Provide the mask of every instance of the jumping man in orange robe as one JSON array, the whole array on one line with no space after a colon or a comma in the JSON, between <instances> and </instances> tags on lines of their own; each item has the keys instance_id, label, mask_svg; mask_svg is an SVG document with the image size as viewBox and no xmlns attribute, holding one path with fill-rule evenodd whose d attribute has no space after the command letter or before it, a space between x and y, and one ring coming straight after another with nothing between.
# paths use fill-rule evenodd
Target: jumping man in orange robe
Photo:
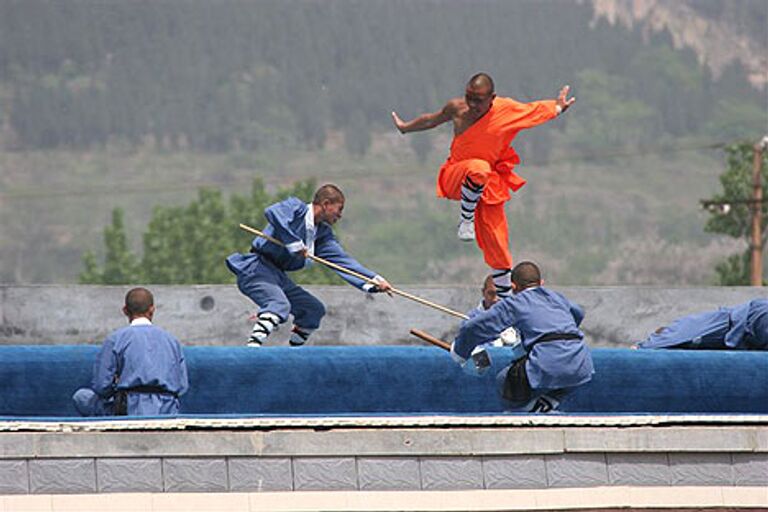
<instances>
[{"instance_id":1,"label":"jumping man in orange robe","mask_svg":"<svg viewBox=\"0 0 768 512\"><path fill-rule=\"evenodd\" d=\"M423 114L406 123L393 111L393 121L401 133L431 129L449 121L453 121L454 135L449 157L440 169L437 181L437 196L461 201L461 216L457 236L464 241L476 240L486 262L491 268L498 295L502 297L510 296L512 263L504 204L511 197L509 190L517 190L527 182L512 171L514 166L521 161L510 144L519 131L545 123L563 112L575 102L575 98L568 98L569 85L562 88L557 99L520 103L510 98L496 97L492 78L483 72L471 77L466 87L464 98L455 98L448 101L440 111Z\"/></svg>"}]
</instances>

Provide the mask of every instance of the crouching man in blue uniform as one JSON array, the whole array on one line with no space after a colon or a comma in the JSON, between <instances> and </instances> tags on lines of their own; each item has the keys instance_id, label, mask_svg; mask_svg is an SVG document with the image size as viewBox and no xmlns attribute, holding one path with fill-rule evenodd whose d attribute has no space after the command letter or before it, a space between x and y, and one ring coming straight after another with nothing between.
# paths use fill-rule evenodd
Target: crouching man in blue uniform
<instances>
[{"instance_id":1,"label":"crouching man in blue uniform","mask_svg":"<svg viewBox=\"0 0 768 512\"><path fill-rule=\"evenodd\" d=\"M647 349L676 348L685 349L720 349L743 350L768 350L768 299L755 299L734 307L722 307L717 310L689 315L676 320L668 326L662 327L638 344L636 348Z\"/></svg>"},{"instance_id":2,"label":"crouching man in blue uniform","mask_svg":"<svg viewBox=\"0 0 768 512\"><path fill-rule=\"evenodd\" d=\"M533 262L521 262L512 271L512 283L513 295L498 302L489 309L474 316L462 324L458 335L452 346L452 355L461 362L470 358L475 347L499 337L502 332L510 327L515 327L519 334L524 355L499 372L497 379L506 409L515 412L548 412L557 409L564 396L577 387L590 381L594 372L590 350L583 340L584 335L578 328L584 316L583 310L560 294L543 287L539 268Z\"/></svg>"},{"instance_id":3,"label":"crouching man in blue uniform","mask_svg":"<svg viewBox=\"0 0 768 512\"><path fill-rule=\"evenodd\" d=\"M187 369L181 346L177 339L151 322L155 309L151 292L144 288L134 288L127 293L123 310L129 321L130 325L114 332L107 337L97 357L94 368L91 388L82 388L76 391L73 397L76 409L84 416L125 415L138 416L173 415L179 412L179 397L188 390L188 378Z\"/></svg>"},{"instance_id":4,"label":"crouching man in blue uniform","mask_svg":"<svg viewBox=\"0 0 768 512\"><path fill-rule=\"evenodd\" d=\"M312 261L305 256L311 254L366 276L378 283L374 285L337 270L338 275L357 288L370 293L385 292L391 289L390 284L382 277L364 267L345 252L335 237L331 227L341 218L345 200L342 190L332 184L325 184L316 191L312 203L306 204L294 196L265 208L265 216L269 224L263 232L283 242L284 246L280 246L261 237L253 238L250 254L234 253L226 259L227 266L237 277L237 285L240 291L258 305L260 309L247 344L252 347L260 347L278 325L287 321L289 314L293 314L294 322L289 342L291 346L301 346L318 327L325 312L324 304L288 278L285 272L300 270Z\"/></svg>"}]
</instances>

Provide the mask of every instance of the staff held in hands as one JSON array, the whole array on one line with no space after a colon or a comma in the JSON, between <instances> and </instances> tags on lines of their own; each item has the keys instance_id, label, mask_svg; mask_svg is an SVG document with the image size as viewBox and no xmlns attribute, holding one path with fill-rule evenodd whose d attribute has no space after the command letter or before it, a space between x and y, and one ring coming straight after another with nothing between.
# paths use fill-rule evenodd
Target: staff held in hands
<instances>
[{"instance_id":1,"label":"staff held in hands","mask_svg":"<svg viewBox=\"0 0 768 512\"><path fill-rule=\"evenodd\" d=\"M462 313L393 287L386 288L378 281L319 257L307 252L305 256L314 261L322 264L328 267L355 277L362 280L367 283L380 288L387 293L399 295L406 298L441 311L448 314L464 319L469 317ZM285 244L279 240L256 229L241 223L239 227L248 232L263 238L271 242L280 246L285 246Z\"/></svg>"}]
</instances>

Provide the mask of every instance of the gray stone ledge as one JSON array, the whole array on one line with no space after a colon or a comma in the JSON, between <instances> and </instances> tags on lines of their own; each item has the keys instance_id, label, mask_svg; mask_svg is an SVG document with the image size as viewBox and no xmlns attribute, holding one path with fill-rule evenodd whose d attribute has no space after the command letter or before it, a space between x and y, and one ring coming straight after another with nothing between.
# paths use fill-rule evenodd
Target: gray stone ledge
<instances>
[{"instance_id":1,"label":"gray stone ledge","mask_svg":"<svg viewBox=\"0 0 768 512\"><path fill-rule=\"evenodd\" d=\"M710 452L767 453L768 447L765 442L768 425L722 427L702 426L618 428L561 427L513 428L462 428L440 429L428 428L356 429L306 430L242 431L102 432L48 433L0 432L0 459L140 457L315 457L388 456L493 456L523 454L598 453Z\"/></svg>"},{"instance_id":2,"label":"gray stone ledge","mask_svg":"<svg viewBox=\"0 0 768 512\"><path fill-rule=\"evenodd\" d=\"M760 435L764 435L768 427L760 427L752 428L710 426L706 427L665 428L661 429L648 427L618 429L590 428L568 429L564 431L565 439L565 450L569 452L673 452L677 451L690 452L713 452L764 451L761 447Z\"/></svg>"}]
</instances>

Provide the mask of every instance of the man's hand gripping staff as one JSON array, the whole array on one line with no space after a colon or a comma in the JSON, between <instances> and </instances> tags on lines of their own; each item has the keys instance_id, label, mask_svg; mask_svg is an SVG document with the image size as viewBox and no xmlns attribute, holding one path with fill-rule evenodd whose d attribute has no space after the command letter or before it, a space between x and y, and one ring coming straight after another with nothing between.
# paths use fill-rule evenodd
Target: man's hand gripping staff
<instances>
[{"instance_id":1,"label":"man's hand gripping staff","mask_svg":"<svg viewBox=\"0 0 768 512\"><path fill-rule=\"evenodd\" d=\"M452 345L440 339L435 337L424 331L417 329L411 329L409 333L429 343L449 352L454 360L471 373L477 375L482 375L491 365L491 360L489 355L485 349L481 347L476 347L473 351L470 358L473 364L467 367L466 361L455 353L452 349Z\"/></svg>"}]
</instances>

